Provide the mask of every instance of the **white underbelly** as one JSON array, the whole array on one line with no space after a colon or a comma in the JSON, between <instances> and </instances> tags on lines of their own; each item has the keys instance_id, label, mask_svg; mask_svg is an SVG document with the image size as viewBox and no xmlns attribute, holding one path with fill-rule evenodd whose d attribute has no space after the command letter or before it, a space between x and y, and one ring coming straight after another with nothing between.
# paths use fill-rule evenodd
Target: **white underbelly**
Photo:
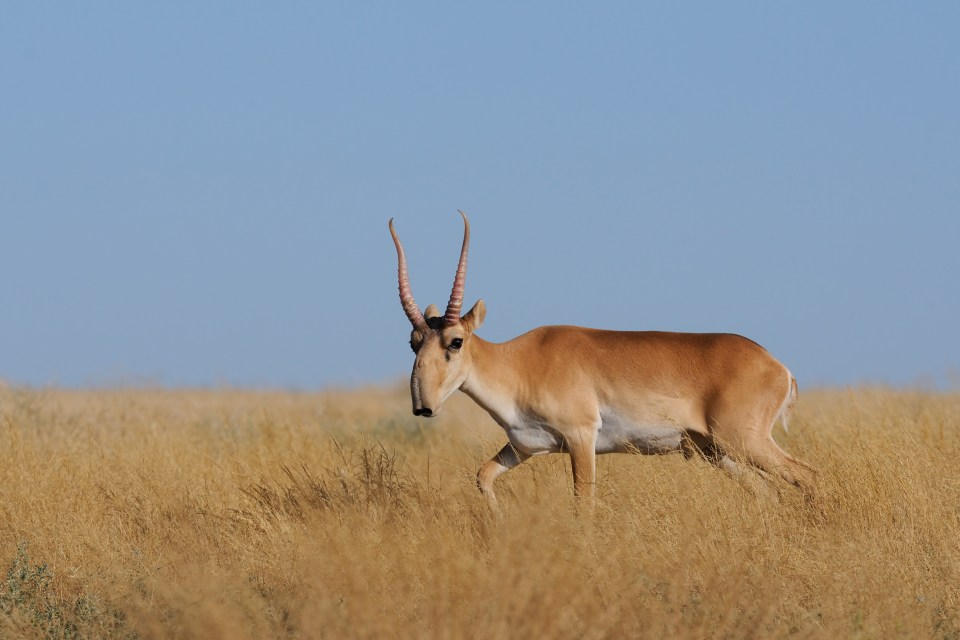
<instances>
[{"instance_id":1,"label":"white underbelly","mask_svg":"<svg viewBox=\"0 0 960 640\"><path fill-rule=\"evenodd\" d=\"M596 453L636 452L647 454L660 454L680 451L683 431L680 427L670 425L637 423L612 414L602 415L601 427L598 432L596 447Z\"/></svg>"},{"instance_id":2,"label":"white underbelly","mask_svg":"<svg viewBox=\"0 0 960 640\"><path fill-rule=\"evenodd\" d=\"M563 439L559 434L546 425L533 422L522 422L514 426L505 427L508 438L513 446L520 451L529 455L534 455L559 452L563 450Z\"/></svg>"},{"instance_id":3,"label":"white underbelly","mask_svg":"<svg viewBox=\"0 0 960 640\"><path fill-rule=\"evenodd\" d=\"M660 424L638 424L611 414L602 415L595 449L597 454L636 452L647 454L661 454L680 450L683 430L679 427ZM535 421L521 421L504 428L511 444L520 451L530 455L561 452L565 450L562 436L548 425Z\"/></svg>"}]
</instances>

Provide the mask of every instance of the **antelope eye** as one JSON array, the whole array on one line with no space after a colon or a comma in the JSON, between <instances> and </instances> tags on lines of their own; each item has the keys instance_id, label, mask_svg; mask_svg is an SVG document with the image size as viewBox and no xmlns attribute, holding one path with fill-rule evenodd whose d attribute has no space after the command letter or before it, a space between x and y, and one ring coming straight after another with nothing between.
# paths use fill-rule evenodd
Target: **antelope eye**
<instances>
[{"instance_id":1,"label":"antelope eye","mask_svg":"<svg viewBox=\"0 0 960 640\"><path fill-rule=\"evenodd\" d=\"M463 339L461 338L454 338L451 342L450 348L457 350L461 348L463 344Z\"/></svg>"}]
</instances>

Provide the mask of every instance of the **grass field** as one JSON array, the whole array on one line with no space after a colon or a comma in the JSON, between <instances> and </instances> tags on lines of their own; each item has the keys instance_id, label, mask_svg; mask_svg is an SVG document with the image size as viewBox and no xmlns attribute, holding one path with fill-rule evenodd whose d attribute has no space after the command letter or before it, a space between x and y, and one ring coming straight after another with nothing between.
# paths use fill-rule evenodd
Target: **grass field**
<instances>
[{"instance_id":1,"label":"grass field","mask_svg":"<svg viewBox=\"0 0 960 640\"><path fill-rule=\"evenodd\" d=\"M492 518L474 485L475 470L504 443L504 436L490 419L461 395L449 400L443 415L429 423L410 416L408 392L401 388L310 394L225 391L74 391L0 389L0 638L43 637L237 638L441 637L500 638L960 638L960 395L867 389L803 392L789 433L775 432L783 447L820 468L816 499L809 501L790 487L734 478L697 459L617 455L600 457L597 503L591 516L573 502L568 458L552 455L532 460L498 480L503 517Z\"/></svg>"}]
</instances>

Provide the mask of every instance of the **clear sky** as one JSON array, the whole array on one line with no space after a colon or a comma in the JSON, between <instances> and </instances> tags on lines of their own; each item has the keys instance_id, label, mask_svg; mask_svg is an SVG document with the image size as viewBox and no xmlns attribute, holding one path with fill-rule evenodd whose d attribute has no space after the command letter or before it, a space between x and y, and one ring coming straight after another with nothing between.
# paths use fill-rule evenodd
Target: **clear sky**
<instances>
[{"instance_id":1,"label":"clear sky","mask_svg":"<svg viewBox=\"0 0 960 640\"><path fill-rule=\"evenodd\" d=\"M576 324L606 328L736 332L757 340L792 369L802 386L875 382L958 386L960 295L960 2L725 3L253 3L10 2L3 5L0 37L0 380L30 385L236 385L305 389L398 380L409 373L408 325L396 296L396 258L386 225L392 216L406 247L419 306L448 299L462 233L458 207L471 215L473 237L465 303L484 297L489 311L480 335L500 342L541 324Z\"/></svg>"}]
</instances>

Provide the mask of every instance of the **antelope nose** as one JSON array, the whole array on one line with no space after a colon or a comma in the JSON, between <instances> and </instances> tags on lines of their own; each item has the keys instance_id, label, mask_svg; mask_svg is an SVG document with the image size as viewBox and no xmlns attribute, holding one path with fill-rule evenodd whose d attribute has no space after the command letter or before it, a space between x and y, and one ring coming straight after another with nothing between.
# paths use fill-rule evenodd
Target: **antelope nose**
<instances>
[{"instance_id":1,"label":"antelope nose","mask_svg":"<svg viewBox=\"0 0 960 640\"><path fill-rule=\"evenodd\" d=\"M428 417L432 417L433 413L431 409L427 408L414 409L414 415Z\"/></svg>"}]
</instances>

